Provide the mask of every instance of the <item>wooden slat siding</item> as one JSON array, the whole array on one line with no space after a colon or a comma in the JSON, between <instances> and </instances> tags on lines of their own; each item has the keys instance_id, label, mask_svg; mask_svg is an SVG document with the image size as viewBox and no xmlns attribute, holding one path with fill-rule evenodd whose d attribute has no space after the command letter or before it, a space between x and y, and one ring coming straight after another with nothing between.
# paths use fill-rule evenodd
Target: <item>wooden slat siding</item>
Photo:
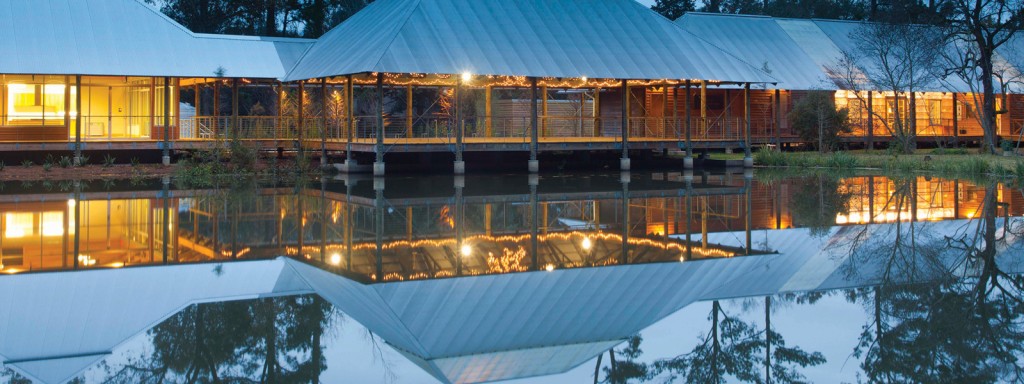
<instances>
[{"instance_id":1,"label":"wooden slat siding","mask_svg":"<svg viewBox=\"0 0 1024 384\"><path fill-rule=\"evenodd\" d=\"M495 132L506 136L508 129L503 129L504 125L511 124L514 134L521 135L529 131L531 111L529 99L492 100L492 110ZM554 100L548 99L548 114L552 119L549 123L549 134L556 135L564 133L559 130L564 128L566 120L558 119L563 118L578 117L577 111L578 100ZM588 118L593 117L593 103L589 99L583 108L583 117ZM593 126L592 121L584 121L584 128L588 130Z\"/></svg>"},{"instance_id":2,"label":"wooden slat siding","mask_svg":"<svg viewBox=\"0 0 1024 384\"><path fill-rule=\"evenodd\" d=\"M1010 94L1009 96L1008 108L1009 114L1008 119L1010 123L1010 129L1008 129L1009 135L1016 139L1020 133L1021 127L1024 126L1024 95Z\"/></svg>"},{"instance_id":3,"label":"wooden slat siding","mask_svg":"<svg viewBox=\"0 0 1024 384\"><path fill-rule=\"evenodd\" d=\"M972 110L975 110L974 105L974 96L970 94L960 94L957 100L964 105L959 116L960 119L958 125L960 131L960 136L972 137L978 137L985 135L976 111L969 114L967 112L966 104L970 104Z\"/></svg>"},{"instance_id":4,"label":"wooden slat siding","mask_svg":"<svg viewBox=\"0 0 1024 384\"><path fill-rule=\"evenodd\" d=\"M0 141L8 142L15 141L68 141L70 136L67 128L62 125L57 126L0 126Z\"/></svg>"},{"instance_id":5,"label":"wooden slat siding","mask_svg":"<svg viewBox=\"0 0 1024 384\"><path fill-rule=\"evenodd\" d=\"M622 94L620 88L607 88L601 95L601 101L599 107L599 116L602 118L601 123L601 136L613 136L617 137L621 134L622 102Z\"/></svg>"}]
</instances>

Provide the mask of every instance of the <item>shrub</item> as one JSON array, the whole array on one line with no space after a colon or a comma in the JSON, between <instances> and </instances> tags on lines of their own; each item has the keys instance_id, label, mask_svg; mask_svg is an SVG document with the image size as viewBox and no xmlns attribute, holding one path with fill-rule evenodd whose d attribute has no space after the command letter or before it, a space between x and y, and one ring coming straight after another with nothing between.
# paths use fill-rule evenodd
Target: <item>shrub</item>
<instances>
[{"instance_id":1,"label":"shrub","mask_svg":"<svg viewBox=\"0 0 1024 384\"><path fill-rule=\"evenodd\" d=\"M59 164L61 168L68 168L72 165L72 161L70 157L66 156L63 156L59 159L58 164Z\"/></svg>"},{"instance_id":2,"label":"shrub","mask_svg":"<svg viewBox=\"0 0 1024 384\"><path fill-rule=\"evenodd\" d=\"M139 158L134 157L132 159L131 157L130 163L131 167L137 167L140 163L138 159Z\"/></svg>"},{"instance_id":3,"label":"shrub","mask_svg":"<svg viewBox=\"0 0 1024 384\"><path fill-rule=\"evenodd\" d=\"M80 156L77 164L74 165L78 166L84 166L88 164L90 159L89 156L83 156Z\"/></svg>"},{"instance_id":4,"label":"shrub","mask_svg":"<svg viewBox=\"0 0 1024 384\"><path fill-rule=\"evenodd\" d=\"M767 166L788 166L787 155L775 148L765 147L754 153L754 160L756 164Z\"/></svg>"},{"instance_id":5,"label":"shrub","mask_svg":"<svg viewBox=\"0 0 1024 384\"><path fill-rule=\"evenodd\" d=\"M1010 152L1014 150L1014 142L1009 140L1003 139L1001 139L999 144L1002 151L1006 152Z\"/></svg>"},{"instance_id":6,"label":"shrub","mask_svg":"<svg viewBox=\"0 0 1024 384\"><path fill-rule=\"evenodd\" d=\"M826 161L826 166L833 168L856 168L858 165L858 159L854 156L848 153L844 152L836 152L831 154Z\"/></svg>"},{"instance_id":7,"label":"shrub","mask_svg":"<svg viewBox=\"0 0 1024 384\"><path fill-rule=\"evenodd\" d=\"M836 109L834 102L833 93L823 91L810 93L805 97L798 101L788 116L794 128L803 140L814 144L818 151L824 152L833 150L839 143L840 134L852 132L849 120L849 113L847 109Z\"/></svg>"},{"instance_id":8,"label":"shrub","mask_svg":"<svg viewBox=\"0 0 1024 384\"><path fill-rule=\"evenodd\" d=\"M114 165L116 161L116 157L112 156L109 154L105 154L104 157L103 162L103 166L106 167L110 167Z\"/></svg>"},{"instance_id":9,"label":"shrub","mask_svg":"<svg viewBox=\"0 0 1024 384\"><path fill-rule=\"evenodd\" d=\"M22 164L23 167L28 168L34 165L34 163L32 160L26 159L27 160L23 160L21 164Z\"/></svg>"}]
</instances>

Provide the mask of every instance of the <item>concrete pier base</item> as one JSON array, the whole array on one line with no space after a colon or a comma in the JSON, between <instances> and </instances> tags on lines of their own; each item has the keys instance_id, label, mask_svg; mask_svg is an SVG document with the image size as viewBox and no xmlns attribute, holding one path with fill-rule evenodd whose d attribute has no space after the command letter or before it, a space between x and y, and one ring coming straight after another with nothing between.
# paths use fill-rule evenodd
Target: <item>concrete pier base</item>
<instances>
[{"instance_id":1,"label":"concrete pier base","mask_svg":"<svg viewBox=\"0 0 1024 384\"><path fill-rule=\"evenodd\" d=\"M743 160L743 166L746 168L752 168L754 163L753 160L754 159L750 156L746 156Z\"/></svg>"},{"instance_id":2,"label":"concrete pier base","mask_svg":"<svg viewBox=\"0 0 1024 384\"><path fill-rule=\"evenodd\" d=\"M342 173L370 172L370 167L366 165L361 165L354 159L350 160L346 159L343 163L338 164L334 164L335 168Z\"/></svg>"},{"instance_id":3,"label":"concrete pier base","mask_svg":"<svg viewBox=\"0 0 1024 384\"><path fill-rule=\"evenodd\" d=\"M373 165L373 175L376 176L384 176L385 172L385 163L383 162L374 162Z\"/></svg>"},{"instance_id":4,"label":"concrete pier base","mask_svg":"<svg viewBox=\"0 0 1024 384\"><path fill-rule=\"evenodd\" d=\"M535 173L539 172L539 161L537 160L528 160L528 171L531 173Z\"/></svg>"},{"instance_id":5,"label":"concrete pier base","mask_svg":"<svg viewBox=\"0 0 1024 384\"><path fill-rule=\"evenodd\" d=\"M693 169L694 165L694 159L690 156L685 156L683 160L684 165L684 169Z\"/></svg>"},{"instance_id":6,"label":"concrete pier base","mask_svg":"<svg viewBox=\"0 0 1024 384\"><path fill-rule=\"evenodd\" d=\"M528 185L532 186L536 186L539 185L539 176L535 174L532 174L528 175Z\"/></svg>"},{"instance_id":7,"label":"concrete pier base","mask_svg":"<svg viewBox=\"0 0 1024 384\"><path fill-rule=\"evenodd\" d=\"M162 165L167 166L168 166L171 164L171 160L170 156L162 156ZM77 164L80 164L80 158L79 158L75 160L76 165Z\"/></svg>"},{"instance_id":8,"label":"concrete pier base","mask_svg":"<svg viewBox=\"0 0 1024 384\"><path fill-rule=\"evenodd\" d=\"M465 186L465 176L461 175L457 175L454 177L453 186L456 188L464 188Z\"/></svg>"},{"instance_id":9,"label":"concrete pier base","mask_svg":"<svg viewBox=\"0 0 1024 384\"><path fill-rule=\"evenodd\" d=\"M727 154L731 154L733 153L733 149L731 148L725 148L725 153Z\"/></svg>"},{"instance_id":10,"label":"concrete pier base","mask_svg":"<svg viewBox=\"0 0 1024 384\"><path fill-rule=\"evenodd\" d=\"M465 173L465 162L463 161L455 161L454 164L454 173L458 175L461 175Z\"/></svg>"},{"instance_id":11,"label":"concrete pier base","mask_svg":"<svg viewBox=\"0 0 1024 384\"><path fill-rule=\"evenodd\" d=\"M382 177L374 177L373 182L373 189L376 191L380 191L385 189L385 179Z\"/></svg>"},{"instance_id":12,"label":"concrete pier base","mask_svg":"<svg viewBox=\"0 0 1024 384\"><path fill-rule=\"evenodd\" d=\"M629 158L620 158L620 170L623 171L629 171L631 166L631 162Z\"/></svg>"}]
</instances>

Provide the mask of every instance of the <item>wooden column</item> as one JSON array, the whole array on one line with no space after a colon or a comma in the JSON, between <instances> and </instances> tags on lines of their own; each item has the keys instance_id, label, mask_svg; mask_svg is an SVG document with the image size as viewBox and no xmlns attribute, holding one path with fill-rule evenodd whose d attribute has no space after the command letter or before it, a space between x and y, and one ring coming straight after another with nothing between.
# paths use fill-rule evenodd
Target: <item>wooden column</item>
<instances>
[{"instance_id":1,"label":"wooden column","mask_svg":"<svg viewBox=\"0 0 1024 384\"><path fill-rule=\"evenodd\" d=\"M465 126L462 115L461 100L463 90L462 89L462 81L461 76L456 80L456 88L454 98L455 112L456 134L455 159L454 170L455 174L460 174L464 173L464 166L463 157Z\"/></svg>"},{"instance_id":2,"label":"wooden column","mask_svg":"<svg viewBox=\"0 0 1024 384\"><path fill-rule=\"evenodd\" d=\"M782 120L781 97L781 93L779 89L774 89L775 119L775 126L774 133L776 148L781 150L781 136Z\"/></svg>"},{"instance_id":3,"label":"wooden column","mask_svg":"<svg viewBox=\"0 0 1024 384\"><path fill-rule=\"evenodd\" d=\"M201 96L200 85L201 84L197 83L193 85L194 91L194 100L195 116L197 117L202 115L200 103L201 103ZM194 129L198 129L196 126ZM198 131L196 134L198 135Z\"/></svg>"},{"instance_id":4,"label":"wooden column","mask_svg":"<svg viewBox=\"0 0 1024 384\"><path fill-rule=\"evenodd\" d=\"M304 114L305 92L304 82L299 82L297 105L297 140L295 146L296 146L297 156L300 158L304 158L303 147L305 118Z\"/></svg>"},{"instance_id":5,"label":"wooden column","mask_svg":"<svg viewBox=\"0 0 1024 384\"><path fill-rule=\"evenodd\" d=\"M602 126L600 110L600 100L601 88L599 87L594 89L593 115L594 119L594 124L593 137L600 137L602 134Z\"/></svg>"},{"instance_id":6,"label":"wooden column","mask_svg":"<svg viewBox=\"0 0 1024 384\"><path fill-rule=\"evenodd\" d=\"M621 126L621 141L622 149L621 158L624 162L619 165L625 164L629 160L628 151L629 129L629 103L630 99L629 94L629 88L627 80L621 80L622 101L621 112L622 117Z\"/></svg>"},{"instance_id":7,"label":"wooden column","mask_svg":"<svg viewBox=\"0 0 1024 384\"><path fill-rule=\"evenodd\" d=\"M745 158L750 158L752 154L751 147L751 111L750 88L750 83L746 83L744 86L744 91L743 95L744 99L744 117L745 121L744 144L744 150Z\"/></svg>"},{"instance_id":8,"label":"wooden column","mask_svg":"<svg viewBox=\"0 0 1024 384\"><path fill-rule=\"evenodd\" d=\"M63 108L64 112L63 117L63 124L66 130L70 133L71 123L71 92L70 92L72 88L71 81L69 76L64 76L64 82L63 80L64 88L64 99Z\"/></svg>"},{"instance_id":9,"label":"wooden column","mask_svg":"<svg viewBox=\"0 0 1024 384\"><path fill-rule=\"evenodd\" d=\"M327 79L325 76L321 81L322 100L321 101L321 123L320 127L321 139L321 167L327 167L327 150L326 148L328 124L328 100Z\"/></svg>"},{"instance_id":10,"label":"wooden column","mask_svg":"<svg viewBox=\"0 0 1024 384\"><path fill-rule=\"evenodd\" d=\"M542 107L541 117L542 121L542 136L546 136L549 134L548 129L548 116L549 112L548 103L548 89L546 85L541 87Z\"/></svg>"},{"instance_id":11,"label":"wooden column","mask_svg":"<svg viewBox=\"0 0 1024 384\"><path fill-rule=\"evenodd\" d=\"M233 138L238 138L240 137L239 110L239 78L232 78L232 118L230 134Z\"/></svg>"},{"instance_id":12,"label":"wooden column","mask_svg":"<svg viewBox=\"0 0 1024 384\"><path fill-rule=\"evenodd\" d=\"M374 176L384 176L384 133L385 135L383 108L384 99L383 88L383 73L378 73L376 81L376 111L375 115L376 125Z\"/></svg>"},{"instance_id":13,"label":"wooden column","mask_svg":"<svg viewBox=\"0 0 1024 384\"><path fill-rule=\"evenodd\" d=\"M873 126L874 122L873 103L873 92L868 90L867 95L867 108L868 112L867 135L867 143L866 147L869 151L874 149L874 141Z\"/></svg>"},{"instance_id":14,"label":"wooden column","mask_svg":"<svg viewBox=\"0 0 1024 384\"><path fill-rule=\"evenodd\" d=\"M413 121L414 117L413 110L413 85L409 84L406 89L406 138L413 138Z\"/></svg>"},{"instance_id":15,"label":"wooden column","mask_svg":"<svg viewBox=\"0 0 1024 384\"><path fill-rule=\"evenodd\" d=\"M957 147L959 143L958 111L958 107L957 93L953 92L952 95L953 108L952 109L952 124L953 134L954 146Z\"/></svg>"},{"instance_id":16,"label":"wooden column","mask_svg":"<svg viewBox=\"0 0 1024 384\"><path fill-rule=\"evenodd\" d=\"M213 115L214 119L213 126L214 126L213 133L214 137L218 136L221 132L220 121L219 119L220 115L220 105L219 94L220 96L219 88L221 79L217 78L213 84L214 88L213 105Z\"/></svg>"},{"instance_id":17,"label":"wooden column","mask_svg":"<svg viewBox=\"0 0 1024 384\"><path fill-rule=\"evenodd\" d=\"M663 132L661 133L661 137L668 137L666 130L669 126L666 122L668 115L668 97L669 95L667 83L662 90L662 123L660 124L663 128Z\"/></svg>"},{"instance_id":18,"label":"wooden column","mask_svg":"<svg viewBox=\"0 0 1024 384\"><path fill-rule=\"evenodd\" d=\"M354 123L354 118L353 114L354 108L353 89L352 76L347 74L346 79L344 100L346 132L346 163L350 163L352 160L352 146Z\"/></svg>"},{"instance_id":19,"label":"wooden column","mask_svg":"<svg viewBox=\"0 0 1024 384\"><path fill-rule=\"evenodd\" d=\"M493 137L493 133L492 104L492 93L493 91L492 86L488 85L485 88L485 137Z\"/></svg>"},{"instance_id":20,"label":"wooden column","mask_svg":"<svg viewBox=\"0 0 1024 384\"><path fill-rule=\"evenodd\" d=\"M539 124L538 111L538 92L537 77L530 77L531 91L531 118L530 122L531 126L530 131L531 138L530 148L529 146L530 155L528 165L529 170L532 174L539 171L538 153L539 142L538 135Z\"/></svg>"},{"instance_id":21,"label":"wooden column","mask_svg":"<svg viewBox=\"0 0 1024 384\"><path fill-rule=\"evenodd\" d=\"M276 128L274 133L275 143L275 147L278 147L277 139L281 137L281 133L284 128L283 119L283 115L284 105L286 101L285 98L285 91L282 83L278 81L276 85L277 95Z\"/></svg>"},{"instance_id":22,"label":"wooden column","mask_svg":"<svg viewBox=\"0 0 1024 384\"><path fill-rule=\"evenodd\" d=\"M707 81L702 80L700 86L701 84L700 95L700 116L701 120L700 127L703 132L707 132L708 127L707 124Z\"/></svg>"},{"instance_id":23,"label":"wooden column","mask_svg":"<svg viewBox=\"0 0 1024 384\"><path fill-rule=\"evenodd\" d=\"M162 161L165 166L170 165L170 116L171 96L170 77L164 77L163 96L164 100L163 107L163 132ZM165 237L164 242L166 251L166 242L168 241Z\"/></svg>"},{"instance_id":24,"label":"wooden column","mask_svg":"<svg viewBox=\"0 0 1024 384\"><path fill-rule=\"evenodd\" d=\"M691 113L691 81L686 79L685 86L684 104L685 110L684 116L685 122L684 130L686 151L686 158L690 159L693 155L691 137L692 124ZM703 104L703 98L702 100L702 106Z\"/></svg>"},{"instance_id":25,"label":"wooden column","mask_svg":"<svg viewBox=\"0 0 1024 384\"><path fill-rule=\"evenodd\" d=\"M82 80L81 82L82 75L76 75L75 80L77 89L75 99L76 112L75 123L75 151L74 155L76 164L81 164L82 152L81 134L82 118L82 87L81 89ZM76 252L75 257L77 260L77 239L76 242ZM76 209L76 225L78 217L77 208Z\"/></svg>"},{"instance_id":26,"label":"wooden column","mask_svg":"<svg viewBox=\"0 0 1024 384\"><path fill-rule=\"evenodd\" d=\"M672 112L673 126L675 131L675 135L677 140L681 139L682 133L682 127L679 123L678 112L679 103L678 105L678 85L673 86L672 99Z\"/></svg>"}]
</instances>

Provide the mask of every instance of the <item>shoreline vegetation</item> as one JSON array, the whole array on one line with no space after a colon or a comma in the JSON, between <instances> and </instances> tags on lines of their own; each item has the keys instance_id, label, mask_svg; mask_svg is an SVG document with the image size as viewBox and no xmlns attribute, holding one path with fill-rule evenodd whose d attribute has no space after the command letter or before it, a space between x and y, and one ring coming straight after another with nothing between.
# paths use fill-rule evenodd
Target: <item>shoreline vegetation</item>
<instances>
[{"instance_id":1,"label":"shoreline vegetation","mask_svg":"<svg viewBox=\"0 0 1024 384\"><path fill-rule=\"evenodd\" d=\"M813 152L784 152L773 149L763 149L753 153L755 166L770 168L834 169L847 171L866 170L900 174L915 173L954 178L976 179L986 177L1004 180L1011 179L1017 182L1024 182L1024 158L1016 155L1006 156L972 153L964 149L939 149L930 150L918 150L910 154L889 153L885 151L839 151L827 153Z\"/></svg>"}]
</instances>

